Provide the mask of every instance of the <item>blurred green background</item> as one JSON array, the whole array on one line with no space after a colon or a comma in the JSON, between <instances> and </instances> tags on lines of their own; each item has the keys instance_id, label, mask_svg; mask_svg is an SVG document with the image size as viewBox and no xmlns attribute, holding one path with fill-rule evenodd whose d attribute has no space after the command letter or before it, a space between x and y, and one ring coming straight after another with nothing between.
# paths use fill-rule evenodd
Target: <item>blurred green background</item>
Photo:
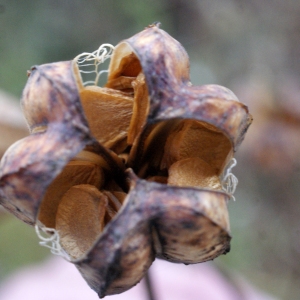
<instances>
[{"instance_id":1,"label":"blurred green background","mask_svg":"<svg viewBox=\"0 0 300 300\"><path fill-rule=\"evenodd\" d=\"M214 261L217 265L239 272L257 286L282 299L299 299L300 287L300 112L300 0L151 0L146 1L130 0L64 0L36 0L30 1L8 0L0 2L0 89L8 92L19 98L27 79L26 72L32 65L71 59L81 52L95 50L103 43L117 44L120 40L130 37L155 21L161 21L161 27L182 43L190 57L192 82L198 85L214 83L226 86L235 92L240 100L248 105L254 117L254 122L237 154L238 166L233 170L240 180L236 195L237 201L229 204L233 239L231 253ZM32 262L42 261L50 252L40 247L33 229L4 212L0 212L0 281L16 269Z\"/></svg>"}]
</instances>

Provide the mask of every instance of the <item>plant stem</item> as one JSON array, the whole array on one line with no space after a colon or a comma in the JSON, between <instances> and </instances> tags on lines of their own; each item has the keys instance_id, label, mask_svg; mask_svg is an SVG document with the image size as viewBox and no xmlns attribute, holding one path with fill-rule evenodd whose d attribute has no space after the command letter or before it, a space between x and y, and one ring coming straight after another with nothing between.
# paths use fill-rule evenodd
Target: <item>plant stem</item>
<instances>
[{"instance_id":1,"label":"plant stem","mask_svg":"<svg viewBox=\"0 0 300 300\"><path fill-rule=\"evenodd\" d=\"M148 296L148 300L155 300L155 298L153 290L153 285L151 281L150 271L148 271L145 276L146 289L147 291Z\"/></svg>"}]
</instances>

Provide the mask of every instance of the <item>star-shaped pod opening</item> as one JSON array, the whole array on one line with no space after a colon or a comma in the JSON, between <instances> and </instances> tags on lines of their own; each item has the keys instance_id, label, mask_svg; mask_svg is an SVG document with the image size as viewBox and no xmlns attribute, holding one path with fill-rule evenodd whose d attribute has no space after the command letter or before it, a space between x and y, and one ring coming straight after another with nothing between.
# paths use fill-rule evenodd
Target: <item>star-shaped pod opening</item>
<instances>
[{"instance_id":1,"label":"star-shaped pod opening","mask_svg":"<svg viewBox=\"0 0 300 300\"><path fill-rule=\"evenodd\" d=\"M155 257L186 264L207 261L229 251L230 239L227 203L235 188L235 178L226 167L233 162L233 154L243 139L251 120L247 107L238 101L233 93L225 88L214 85L194 87L189 80L189 59L183 47L164 31L155 26L150 26L142 32L115 46L103 45L95 53L84 53L71 62L63 62L33 67L22 96L22 105L31 135L13 145L2 159L1 168L0 203L22 220L35 226L43 244L50 247L53 253L60 254L75 264L87 282L101 296L123 292L139 282L151 264ZM106 71L101 69L101 64L111 57L105 87L98 86L99 77ZM40 231L50 235L45 237Z\"/></svg>"}]
</instances>

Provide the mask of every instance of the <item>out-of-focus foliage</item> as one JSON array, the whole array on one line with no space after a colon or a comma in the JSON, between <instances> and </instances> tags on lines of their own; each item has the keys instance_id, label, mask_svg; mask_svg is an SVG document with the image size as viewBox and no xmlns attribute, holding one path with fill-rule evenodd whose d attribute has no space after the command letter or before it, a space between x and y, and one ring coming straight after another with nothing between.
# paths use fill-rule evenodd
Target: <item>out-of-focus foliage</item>
<instances>
[{"instance_id":1,"label":"out-of-focus foliage","mask_svg":"<svg viewBox=\"0 0 300 300\"><path fill-rule=\"evenodd\" d=\"M298 299L300 292L300 207L299 203L300 187L300 6L299 0L276 1L272 0L150 0L146 1L130 0L90 0L86 1L72 0L61 1L55 0L24 1L18 0L0 1L0 88L19 96L26 81L26 70L35 64L71 59L83 51L93 51L101 44L106 42L114 44L132 35L154 21L160 21L163 28L183 44L190 56L192 80L195 84L217 83L228 87L234 91L242 102L246 102L255 119L238 156L238 165L234 171L240 180L236 196L237 202L229 204L233 239L231 252L226 256L215 261L219 264L225 264L241 272L254 283L283 299ZM8 222L14 222L5 213L5 218L0 213L0 227L1 237L0 267L6 263L7 247L19 248L19 256L10 267L0 271L2 277L12 268L30 259L24 254L26 247L31 247L31 238L24 234L21 223L19 231ZM25 237L29 242L21 245L15 237L16 244L10 246L3 242L2 235Z\"/></svg>"},{"instance_id":2,"label":"out-of-focus foliage","mask_svg":"<svg viewBox=\"0 0 300 300\"><path fill-rule=\"evenodd\" d=\"M0 213L0 239L1 243L0 254L0 280L4 277L14 269L19 268L23 265L32 263L40 261L48 255L48 251L44 248L40 247L38 243L38 238L32 233L32 228L23 224L14 218L11 218L8 214L4 216Z\"/></svg>"}]
</instances>

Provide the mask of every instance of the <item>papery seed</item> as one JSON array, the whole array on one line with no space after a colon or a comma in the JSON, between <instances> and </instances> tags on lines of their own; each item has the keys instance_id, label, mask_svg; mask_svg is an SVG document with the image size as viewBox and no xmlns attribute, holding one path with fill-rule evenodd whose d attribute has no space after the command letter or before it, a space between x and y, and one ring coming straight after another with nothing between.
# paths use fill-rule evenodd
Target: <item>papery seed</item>
<instances>
[{"instance_id":1,"label":"papery seed","mask_svg":"<svg viewBox=\"0 0 300 300\"><path fill-rule=\"evenodd\" d=\"M104 182L104 175L102 171L98 165L85 161L71 161L56 178L48 188L40 207L38 218L41 223L47 227L54 228L55 222L55 218L58 206L63 196L72 186L80 184L90 184L95 186L99 188Z\"/></svg>"},{"instance_id":2,"label":"papery seed","mask_svg":"<svg viewBox=\"0 0 300 300\"><path fill-rule=\"evenodd\" d=\"M83 185L78 185L71 188L65 193L58 207L57 211L55 227L59 234L61 245L70 256L74 258L78 258L84 254L93 244L102 231L105 225L104 220L107 204L107 199L95 186L85 184Z\"/></svg>"},{"instance_id":3,"label":"papery seed","mask_svg":"<svg viewBox=\"0 0 300 300\"><path fill-rule=\"evenodd\" d=\"M178 161L171 166L169 169L168 185L173 185L185 187L191 187L206 188L217 189L221 190L221 185L220 180L215 171L211 166L199 157L193 157Z\"/></svg>"}]
</instances>

